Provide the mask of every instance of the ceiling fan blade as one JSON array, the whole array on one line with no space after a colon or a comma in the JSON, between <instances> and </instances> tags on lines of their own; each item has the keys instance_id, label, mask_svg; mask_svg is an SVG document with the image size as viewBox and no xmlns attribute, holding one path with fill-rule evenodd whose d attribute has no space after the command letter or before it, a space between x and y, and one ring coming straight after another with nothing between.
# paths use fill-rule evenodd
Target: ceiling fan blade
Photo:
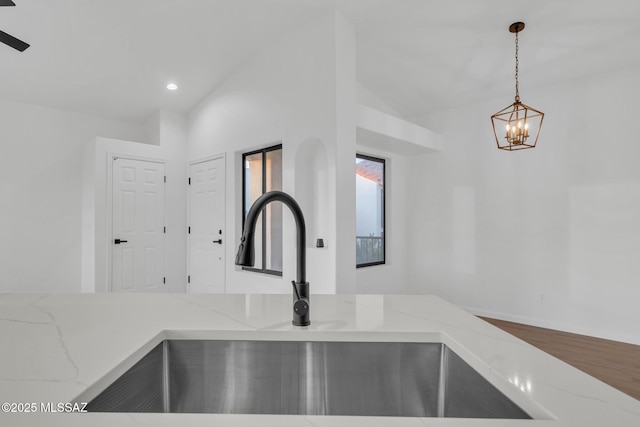
<instances>
[{"instance_id":1,"label":"ceiling fan blade","mask_svg":"<svg viewBox=\"0 0 640 427\"><path fill-rule=\"evenodd\" d=\"M15 3L11 0L0 0L0 6L15 6Z\"/></svg>"},{"instance_id":2,"label":"ceiling fan blade","mask_svg":"<svg viewBox=\"0 0 640 427\"><path fill-rule=\"evenodd\" d=\"M1 42L21 52L27 49L30 45L0 30L0 42Z\"/></svg>"}]
</instances>

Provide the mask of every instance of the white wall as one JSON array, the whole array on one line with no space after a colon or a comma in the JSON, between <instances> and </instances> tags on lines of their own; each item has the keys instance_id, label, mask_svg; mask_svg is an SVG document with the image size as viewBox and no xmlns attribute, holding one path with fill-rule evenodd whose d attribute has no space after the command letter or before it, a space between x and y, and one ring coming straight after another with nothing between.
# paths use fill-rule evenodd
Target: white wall
<instances>
[{"instance_id":1,"label":"white wall","mask_svg":"<svg viewBox=\"0 0 640 427\"><path fill-rule=\"evenodd\" d=\"M356 272L357 294L405 294L411 291L408 281L408 270L407 253L409 245L408 228L408 196L414 185L408 181L407 170L409 159L407 155L397 152L393 153L373 146L382 145L388 147L394 146L397 141L387 144L378 144L366 139L372 137L371 133L359 132L356 149L358 153L385 159L385 195L386 199L385 212L385 243L386 247L385 264L360 268ZM360 84L357 84L357 104L384 112L392 116L400 117L400 115L372 92Z\"/></svg>"},{"instance_id":2,"label":"white wall","mask_svg":"<svg viewBox=\"0 0 640 427\"><path fill-rule=\"evenodd\" d=\"M444 153L427 154L409 160L409 182L413 183L409 206L410 243L409 278L412 292L436 294L482 314L586 334L639 343L640 259L640 136L633 130L637 121L635 105L640 89L636 82L640 66L622 71L582 79L556 86L521 92L524 102L546 113L537 148L520 152L503 152L496 147L488 117L509 103L511 99L501 99L446 112L431 119L440 124L446 145Z\"/></svg>"},{"instance_id":3,"label":"white wall","mask_svg":"<svg viewBox=\"0 0 640 427\"><path fill-rule=\"evenodd\" d=\"M344 17L336 13L333 17L335 36L333 40L335 52L335 103L336 137L335 144L330 147L330 157L335 158L335 205L336 225L335 229L336 237L336 289L337 293L357 293L355 233L355 189L354 178L355 174L356 136L356 110L357 96L355 28ZM331 157L331 150L335 153Z\"/></svg>"},{"instance_id":4,"label":"white wall","mask_svg":"<svg viewBox=\"0 0 640 427\"><path fill-rule=\"evenodd\" d=\"M84 143L98 135L118 138L144 140L144 132L142 126L54 109L0 100L0 291L25 292L67 292L80 290L81 226L82 196L82 154Z\"/></svg>"},{"instance_id":5,"label":"white wall","mask_svg":"<svg viewBox=\"0 0 640 427\"><path fill-rule=\"evenodd\" d=\"M163 110L157 113L160 117L159 144L166 152L169 160L167 165L166 202L166 268L167 290L171 292L185 292L187 281L187 181L187 118L184 114Z\"/></svg>"},{"instance_id":6,"label":"white wall","mask_svg":"<svg viewBox=\"0 0 640 427\"><path fill-rule=\"evenodd\" d=\"M295 229L292 215L284 213L284 270L282 278L243 271L233 264L240 236L241 188L240 156L242 152L279 143L283 144L283 190L295 196L314 191L317 203L305 203L313 208L304 212L314 229L329 233L321 236L308 235L309 240L319 237L325 238L325 249L308 248L308 278L312 293L332 293L342 289L336 282L338 265L349 263L348 255L340 257L341 251L353 252L353 261L342 276L346 287L355 288L355 265L355 251L352 237L347 245L341 244L342 235L336 232L340 220L344 229L352 228L355 207L343 209L345 219L338 219L337 213L338 157L352 151L349 163L352 170L355 153L355 137L347 141L349 130L355 135L353 120L348 130L338 119L338 104L351 97L355 102L355 41L352 29L337 14L327 12L292 32L248 61L189 114L189 159L193 160L221 153L227 154L227 195L226 224L229 237L226 247L226 292L270 292L291 293L290 281L295 277ZM296 167L298 152L326 153L327 162L313 162L306 171ZM316 172L327 177L320 185L312 179L297 179L296 174L308 174L318 165L325 169ZM346 38L351 40L352 54L346 59L339 58L337 45ZM327 195L312 188L296 188L312 182L316 189L326 188ZM344 190L347 198L353 189L353 174L350 174L349 187ZM337 91L337 80L348 86L350 77L352 87ZM317 220L312 215L323 216Z\"/></svg>"},{"instance_id":7,"label":"white wall","mask_svg":"<svg viewBox=\"0 0 640 427\"><path fill-rule=\"evenodd\" d=\"M401 117L401 114L396 111L383 101L374 93L366 87L359 82L358 81L356 88L357 103L383 112L395 117Z\"/></svg>"}]
</instances>

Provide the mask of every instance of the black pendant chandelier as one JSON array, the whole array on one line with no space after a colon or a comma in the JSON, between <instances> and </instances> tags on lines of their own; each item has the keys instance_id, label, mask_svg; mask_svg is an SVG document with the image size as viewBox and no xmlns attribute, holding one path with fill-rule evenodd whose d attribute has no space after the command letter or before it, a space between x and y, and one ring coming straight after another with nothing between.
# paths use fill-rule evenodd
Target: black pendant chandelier
<instances>
[{"instance_id":1,"label":"black pendant chandelier","mask_svg":"<svg viewBox=\"0 0 640 427\"><path fill-rule=\"evenodd\" d=\"M532 148L536 146L544 115L541 111L528 106L520 101L518 73L519 72L518 43L518 33L524 29L525 24L521 22L515 22L509 27L509 31L515 34L515 102L491 116L492 124L495 138L499 149L511 151Z\"/></svg>"}]
</instances>

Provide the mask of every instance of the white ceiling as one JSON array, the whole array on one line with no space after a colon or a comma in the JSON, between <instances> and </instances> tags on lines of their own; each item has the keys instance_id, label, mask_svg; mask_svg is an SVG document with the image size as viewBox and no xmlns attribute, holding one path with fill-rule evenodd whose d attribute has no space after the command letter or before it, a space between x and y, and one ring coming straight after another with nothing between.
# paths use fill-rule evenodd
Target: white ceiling
<instances>
[{"instance_id":1,"label":"white ceiling","mask_svg":"<svg viewBox=\"0 0 640 427\"><path fill-rule=\"evenodd\" d=\"M640 15L640 0L224 0L15 0L18 6L0 8L0 29L33 45L22 54L0 44L0 99L31 103L141 123L159 108L187 112L249 57L327 8L335 7L355 25L357 37L357 79L407 119L420 123L428 113L471 101L504 96L506 105L513 97L514 39L507 26L520 19L528 25L520 37L521 93L525 99L528 88L565 81L581 75L610 71L640 63L640 32L634 27ZM172 80L181 88L169 93L164 86Z\"/></svg>"}]
</instances>

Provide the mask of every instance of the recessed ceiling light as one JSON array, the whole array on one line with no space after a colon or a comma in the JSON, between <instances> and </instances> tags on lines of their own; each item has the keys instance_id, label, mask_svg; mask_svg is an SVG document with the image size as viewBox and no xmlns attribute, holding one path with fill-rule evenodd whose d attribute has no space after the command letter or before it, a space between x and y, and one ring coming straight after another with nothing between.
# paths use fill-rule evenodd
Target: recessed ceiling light
<instances>
[{"instance_id":1,"label":"recessed ceiling light","mask_svg":"<svg viewBox=\"0 0 640 427\"><path fill-rule=\"evenodd\" d=\"M178 86L174 83L168 83L166 87L167 89L172 91L177 90Z\"/></svg>"}]
</instances>

